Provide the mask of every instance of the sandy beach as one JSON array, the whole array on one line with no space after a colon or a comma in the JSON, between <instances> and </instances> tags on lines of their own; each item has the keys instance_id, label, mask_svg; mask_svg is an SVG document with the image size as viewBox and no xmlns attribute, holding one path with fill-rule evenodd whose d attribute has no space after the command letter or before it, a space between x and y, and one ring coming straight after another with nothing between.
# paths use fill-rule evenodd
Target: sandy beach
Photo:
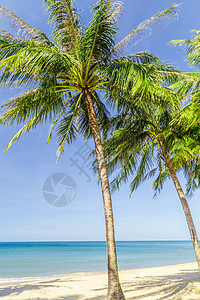
<instances>
[{"instance_id":1,"label":"sandy beach","mask_svg":"<svg viewBox=\"0 0 200 300\"><path fill-rule=\"evenodd\" d=\"M120 273L120 278L126 298L128 299L149 300L159 300L163 299L178 300L191 300L200 299L200 277L198 272L196 263L185 264L151 268L122 271ZM34 278L30 280L8 283L5 282L0 284L0 296L2 300L9 300L14 299L18 300L43 299L67 300L100 299L105 299L107 287L107 276L105 272L95 272L91 273L80 273L58 276L53 276L46 278Z\"/></svg>"}]
</instances>

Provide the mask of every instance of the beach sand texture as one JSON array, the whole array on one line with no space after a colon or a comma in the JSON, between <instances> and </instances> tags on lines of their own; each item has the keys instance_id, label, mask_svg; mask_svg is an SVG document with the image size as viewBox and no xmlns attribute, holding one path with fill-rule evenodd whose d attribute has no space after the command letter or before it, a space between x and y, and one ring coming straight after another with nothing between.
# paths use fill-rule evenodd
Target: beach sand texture
<instances>
[{"instance_id":1,"label":"beach sand texture","mask_svg":"<svg viewBox=\"0 0 200 300\"><path fill-rule=\"evenodd\" d=\"M165 299L176 300L191 300L200 299L200 277L196 263L188 263L190 264L185 264L152 268L122 271L120 273L120 278L126 299L149 300L161 300ZM105 272L96 272L94 273L80 273L58 276L53 276L39 280L36 278L29 281L10 283L2 283L0 287L0 298L3 300L10 300L14 299L23 300L49 299L62 300L81 300L85 299L96 300L100 300L105 299L107 288L107 276Z\"/></svg>"}]
</instances>

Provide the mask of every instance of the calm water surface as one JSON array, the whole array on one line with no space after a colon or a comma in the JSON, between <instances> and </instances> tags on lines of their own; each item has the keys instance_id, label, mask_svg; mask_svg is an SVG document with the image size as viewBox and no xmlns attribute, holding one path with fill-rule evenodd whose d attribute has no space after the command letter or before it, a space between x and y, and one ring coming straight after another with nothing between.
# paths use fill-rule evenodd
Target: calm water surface
<instances>
[{"instance_id":1,"label":"calm water surface","mask_svg":"<svg viewBox=\"0 0 200 300\"><path fill-rule=\"evenodd\" d=\"M0 243L0 278L15 278L41 276L60 274L64 274L74 272L99 271L106 270L106 246L105 242L22 242L18 243ZM195 257L191 241L173 241L151 242L117 242L117 248L119 267L122 270L138 268L151 267L191 262L195 261Z\"/></svg>"}]
</instances>

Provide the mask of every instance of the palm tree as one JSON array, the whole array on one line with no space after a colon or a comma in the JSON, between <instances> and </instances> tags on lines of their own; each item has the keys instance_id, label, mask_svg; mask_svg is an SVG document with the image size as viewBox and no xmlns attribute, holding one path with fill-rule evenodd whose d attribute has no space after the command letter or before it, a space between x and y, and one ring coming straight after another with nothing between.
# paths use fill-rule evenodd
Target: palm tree
<instances>
[{"instance_id":1,"label":"palm tree","mask_svg":"<svg viewBox=\"0 0 200 300\"><path fill-rule=\"evenodd\" d=\"M116 174L112 183L113 189L119 188L120 183L128 180L129 176L133 176L131 184L131 194L142 182L155 176L157 176L154 182L153 187L156 192L160 192L166 179L171 178L177 192L183 208L188 226L194 249L198 266L200 272L200 247L198 237L187 200L177 176L177 171L185 170L186 178L191 176L190 170L193 162L194 165L192 169L196 171L199 170L200 157L199 159L200 143L196 143L197 138L193 139L195 130L197 130L195 134L199 137L200 130L193 127L193 132L185 130L184 126L178 124L174 125L173 120L179 115L182 108L175 103L167 103L160 105L158 101L149 104L149 99L144 100L139 106L133 100L131 105L130 100L122 115L116 117L111 120L111 126L117 129L109 140L105 142L108 165L108 172Z\"/></svg>"},{"instance_id":2,"label":"palm tree","mask_svg":"<svg viewBox=\"0 0 200 300\"><path fill-rule=\"evenodd\" d=\"M182 160L182 156L179 161L179 162L184 170L186 176L187 182L187 191L186 195L192 196L195 190L200 187L200 169L199 154L198 150L200 138L199 134L200 116L200 74L199 70L200 66L200 30L191 30L194 36L190 41L189 39L183 40L173 40L171 43L176 46L183 47L187 54L186 59L193 68L197 69L192 72L185 73L189 77L183 78L174 84L171 85L171 89L175 91L182 103L182 108L180 112L176 117L171 124L176 126L181 124L192 138L189 142L189 147L193 152L193 158L190 156Z\"/></svg>"},{"instance_id":3,"label":"palm tree","mask_svg":"<svg viewBox=\"0 0 200 300\"><path fill-rule=\"evenodd\" d=\"M115 241L113 214L109 183L101 135L99 126L106 126L108 118L108 112L104 103L100 98L98 91L106 91L114 101L121 101L121 96L117 98L118 85L123 90L128 88L132 93L143 86L147 77L157 73L160 78L166 66L160 65L156 57L145 52L138 53L124 57L122 55L123 51L132 38L137 38L150 30L150 26L162 18L176 15L176 4L172 6L141 24L119 43L115 45L115 36L118 31L117 22L122 10L122 1L100 0L92 8L93 17L88 26L83 26L77 9L73 8L73 0L45 0L50 22L53 26L52 39L48 38L45 33L34 28L5 8L0 7L0 14L9 19L11 27L21 33L21 38L4 31L0 30L0 67L1 71L0 80L1 86L8 85L23 87L25 91L9 101L2 108L6 110L1 116L1 124L24 124L7 146L6 150L24 133L28 132L39 125L50 121L52 125L48 138L48 142L52 139L52 130L56 127L58 140L58 156L63 153L65 143L71 144L80 133L86 138L93 137L95 147L104 205L108 267L108 290L107 299L125 299L119 281ZM166 68L166 72L170 75L172 70ZM114 84L112 91L110 83Z\"/></svg>"},{"instance_id":4,"label":"palm tree","mask_svg":"<svg viewBox=\"0 0 200 300\"><path fill-rule=\"evenodd\" d=\"M187 54L186 57L186 61L188 61L190 66L195 68L195 70L189 74L195 78L195 81L191 80L181 80L177 82L172 87L176 92L185 104L179 116L175 121L179 123L182 122L188 129L194 126L199 126L200 118L200 71L199 73L200 65L200 30L192 30L191 32L195 35L190 41L189 39L183 40L175 40L171 41L172 44L179 47L179 48L183 47Z\"/></svg>"}]
</instances>

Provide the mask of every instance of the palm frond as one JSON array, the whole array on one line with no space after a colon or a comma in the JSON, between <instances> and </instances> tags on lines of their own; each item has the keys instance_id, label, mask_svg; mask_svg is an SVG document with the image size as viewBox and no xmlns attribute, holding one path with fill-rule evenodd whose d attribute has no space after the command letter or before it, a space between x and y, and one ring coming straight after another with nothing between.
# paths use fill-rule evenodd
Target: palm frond
<instances>
[{"instance_id":1,"label":"palm frond","mask_svg":"<svg viewBox=\"0 0 200 300\"><path fill-rule=\"evenodd\" d=\"M0 38L1 40L13 43L17 43L25 41L24 40L20 38L15 36L8 32L4 30L0 30Z\"/></svg>"},{"instance_id":2,"label":"palm frond","mask_svg":"<svg viewBox=\"0 0 200 300\"><path fill-rule=\"evenodd\" d=\"M109 85L106 87L108 91L106 95L109 102L114 103L115 107L124 107L125 99L127 99L127 104L134 103L145 102L145 100L155 102L162 102L163 108L164 108L169 104L179 107L179 100L176 96L175 92L170 88L167 87L170 83L180 81L180 78L184 78L169 65L159 61L157 57L148 53L142 52L137 54L120 58L112 61L109 65L106 70L109 81Z\"/></svg>"},{"instance_id":3,"label":"palm frond","mask_svg":"<svg viewBox=\"0 0 200 300\"><path fill-rule=\"evenodd\" d=\"M100 0L92 7L93 17L90 23L90 26L88 27L84 36L83 42L86 55L88 58L87 63L89 66L92 59L96 62L101 58L102 59L107 58L111 48L114 46L114 41L115 35L117 31L117 21L118 17L121 13L122 5L121 1L105 0Z\"/></svg>"},{"instance_id":4,"label":"palm frond","mask_svg":"<svg viewBox=\"0 0 200 300\"><path fill-rule=\"evenodd\" d=\"M17 45L16 52L13 56L8 53L7 57L0 62L0 69L2 70L2 74L0 76L0 81L2 85L9 80L11 83L19 79L19 85L26 83L30 78L34 79L31 81L38 81L38 78L44 78L46 75L49 76L49 72L54 72L55 75L65 70L69 70L75 60L69 55L60 51L57 47L49 47L41 43L40 45L30 44L25 47L22 46L21 50ZM4 52L4 57L6 54Z\"/></svg>"},{"instance_id":5,"label":"palm frond","mask_svg":"<svg viewBox=\"0 0 200 300\"><path fill-rule=\"evenodd\" d=\"M46 102L42 101L39 106L37 102L35 105L30 105L30 103L23 103L22 99L26 100L31 98L38 91L34 90L31 92L29 91L16 99L11 101L9 104L5 105L6 108L8 108L8 112L6 112L0 116L0 124L4 124L8 123L13 124L15 121L17 125L18 124L26 122L23 126L11 140L6 147L4 151L7 151L12 145L16 141L20 138L23 133L27 134L34 129L40 124L40 125L49 120L55 115L58 106L60 106L60 102L59 104L52 100L55 99L50 98L51 103L50 106L48 102L45 97ZM44 95L42 92L41 94L42 98ZM31 118L28 120L27 122L27 118Z\"/></svg>"},{"instance_id":6,"label":"palm frond","mask_svg":"<svg viewBox=\"0 0 200 300\"><path fill-rule=\"evenodd\" d=\"M177 9L180 5L174 4L169 7L163 11L158 13L154 16L140 24L126 37L121 41L112 49L111 53L113 57L117 56L123 52L127 47L129 44L131 40L135 41L135 44L140 40L145 37L149 36L151 33L151 26L154 24L158 23L161 19L166 18L172 18L177 16Z\"/></svg>"},{"instance_id":7,"label":"palm frond","mask_svg":"<svg viewBox=\"0 0 200 300\"><path fill-rule=\"evenodd\" d=\"M11 140L4 150L5 151L7 151L12 145L15 141L19 140L19 139L23 133L27 134L38 124L37 120L37 116L35 116L25 124L17 133Z\"/></svg>"},{"instance_id":8,"label":"palm frond","mask_svg":"<svg viewBox=\"0 0 200 300\"><path fill-rule=\"evenodd\" d=\"M67 115L63 117L63 118L60 123L57 130L57 134L59 145L57 153L59 159L61 155L64 151L64 146L66 142L69 144L75 139L78 131L77 128L74 123L75 118L77 118L79 114L80 105L81 99L83 95L81 94L79 94L77 98L76 96L73 100L75 100L69 109L69 111Z\"/></svg>"},{"instance_id":9,"label":"palm frond","mask_svg":"<svg viewBox=\"0 0 200 300\"><path fill-rule=\"evenodd\" d=\"M45 0L44 2L47 7L47 11L50 15L49 19L53 26L53 36L55 40L58 44L60 46L66 50L76 54L77 58L81 58L80 57L81 36L82 26L80 23L79 17L76 10L73 7L73 0Z\"/></svg>"},{"instance_id":10,"label":"palm frond","mask_svg":"<svg viewBox=\"0 0 200 300\"><path fill-rule=\"evenodd\" d=\"M133 191L137 189L141 182L143 182L146 178L146 173L147 173L152 169L153 165L152 159L151 158L153 149L152 147L151 140L148 142L147 142L143 150L143 152L139 155L141 156L140 160L136 173L136 175L130 184L131 192L130 196L132 195Z\"/></svg>"},{"instance_id":11,"label":"palm frond","mask_svg":"<svg viewBox=\"0 0 200 300\"><path fill-rule=\"evenodd\" d=\"M168 170L167 169L162 172L159 172L159 174L156 179L153 183L153 188L155 192L154 197L158 194L156 193L160 193L162 191L163 187L165 181L170 178L170 175Z\"/></svg>"},{"instance_id":12,"label":"palm frond","mask_svg":"<svg viewBox=\"0 0 200 300\"><path fill-rule=\"evenodd\" d=\"M50 86L51 82L49 77L49 86L44 85L38 88L23 92L13 99L13 98L6 104L1 107L5 111L0 117L0 124L7 124L12 125L16 124L18 125L24 123L29 119L33 119L36 115L35 124L41 124L48 120L52 120L56 115L58 110L63 106L63 102L59 94L55 92L55 86Z\"/></svg>"},{"instance_id":13,"label":"palm frond","mask_svg":"<svg viewBox=\"0 0 200 300\"><path fill-rule=\"evenodd\" d=\"M198 30L192 30L191 32L195 34L195 35L191 40L187 39L183 40L175 40L171 41L172 44L176 46L183 47L183 48L187 53L186 60L188 60L191 66L199 68L200 66L200 53L199 49L200 45L200 31Z\"/></svg>"},{"instance_id":14,"label":"palm frond","mask_svg":"<svg viewBox=\"0 0 200 300\"><path fill-rule=\"evenodd\" d=\"M0 15L2 15L5 19L9 21L10 26L18 33L22 36L23 39L28 40L34 40L39 42L50 43L49 39L47 37L43 32L38 30L34 28L28 24L22 19L17 16L12 12L5 8L1 6L0 7Z\"/></svg>"},{"instance_id":15,"label":"palm frond","mask_svg":"<svg viewBox=\"0 0 200 300\"><path fill-rule=\"evenodd\" d=\"M16 55L18 53L27 46L27 43L23 41L18 41L14 40L14 36L13 38L10 36L6 38L4 35L4 39L0 39L0 59L1 61L8 58L9 57Z\"/></svg>"}]
</instances>

